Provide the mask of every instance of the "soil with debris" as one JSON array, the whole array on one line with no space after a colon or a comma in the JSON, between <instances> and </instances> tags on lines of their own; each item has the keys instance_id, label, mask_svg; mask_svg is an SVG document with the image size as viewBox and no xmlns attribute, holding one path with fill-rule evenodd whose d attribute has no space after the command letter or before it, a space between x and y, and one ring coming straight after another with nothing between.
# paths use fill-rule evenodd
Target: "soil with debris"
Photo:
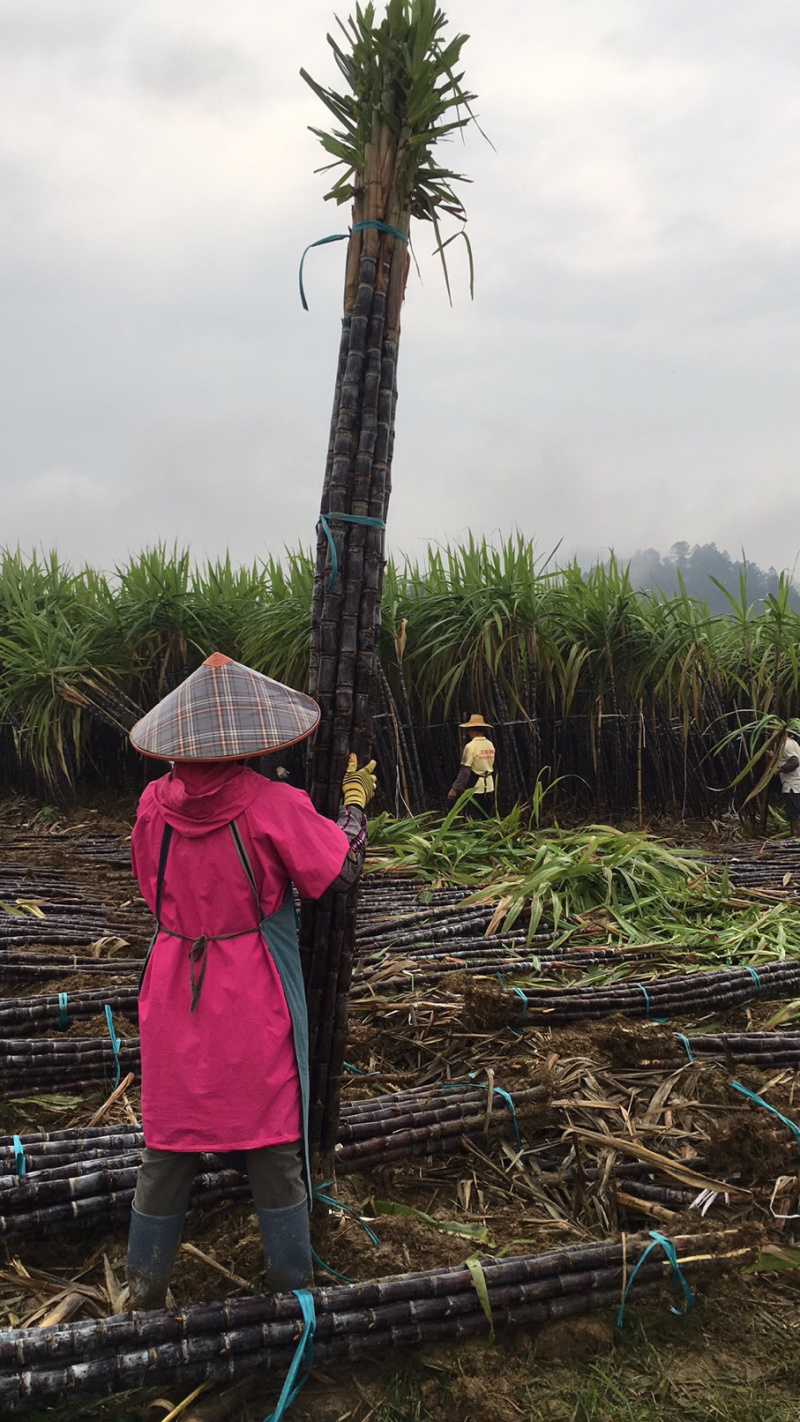
<instances>
[{"instance_id":1,"label":"soil with debris","mask_svg":"<svg viewBox=\"0 0 800 1422\"><path fill-rule=\"evenodd\" d=\"M358 1218L316 1203L311 1217L320 1283L334 1279L323 1266L354 1280L457 1265L469 1258L550 1250L653 1228L672 1234L725 1227L749 1218L769 1228L770 1269L747 1278L709 1279L693 1312L682 1320L668 1313L677 1296L631 1304L621 1330L607 1312L450 1346L427 1347L348 1365L319 1366L289 1415L301 1422L419 1422L452 1417L462 1422L576 1422L717 1416L737 1422L784 1422L800 1387L800 1251L793 1269L795 1225L776 1216L800 1213L800 1166L791 1136L775 1119L734 1092L726 1065L688 1062L673 1040L673 1027L615 1018L517 1035L518 1010L508 988L463 973L418 991L354 1003L344 1100L478 1074L492 1109L479 1130L447 1152L339 1175L332 1189ZM26 866L58 866L95 901L102 899L126 946L96 948L109 971L102 979L77 971L5 993L16 997L113 983L113 955L142 956L152 923L125 869L100 866L72 851L85 838L127 830L115 816L80 810L60 818L51 839L24 801L0 807L0 851L24 840ZM127 1231L121 1223L0 1248L0 1327L44 1315L77 1279L86 1292L76 1317L104 1317L120 1305ZM171 1293L177 1307L258 1292L264 1284L260 1235L251 1203L229 1201L191 1209L174 1270ZM0 1103L0 1130L11 1132L85 1125L105 1104L108 1092L96 1088ZM257 1422L273 1408L281 1380L266 1375L198 1396L179 1413L185 1422ZM173 1387L42 1412L52 1419L161 1422L193 1389ZM800 1072L741 1068L736 1077L793 1120ZM699 1190L680 1178L681 1167L701 1169L745 1188L752 1193L712 1201L705 1217L691 1205ZM136 1121L140 1103L135 1082L101 1116L105 1123ZM652 1179L664 1193L635 1209L618 1202L627 1182ZM106 1020L101 1014L68 1027L70 1037L105 1037ZM536 1099L518 1103L513 1120L495 1090L539 1089ZM761 1025L775 1004L738 1016L736 1030ZM113 1020L120 1037L138 1036L136 1020L121 1015ZM646 1170L647 1151L664 1166Z\"/></svg>"}]
</instances>

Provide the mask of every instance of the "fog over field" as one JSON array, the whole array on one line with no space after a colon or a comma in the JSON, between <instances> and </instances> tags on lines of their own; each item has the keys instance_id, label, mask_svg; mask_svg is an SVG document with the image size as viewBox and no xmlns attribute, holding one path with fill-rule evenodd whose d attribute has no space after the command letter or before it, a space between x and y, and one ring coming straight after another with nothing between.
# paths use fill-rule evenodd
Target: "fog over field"
<instances>
[{"instance_id":1,"label":"fog over field","mask_svg":"<svg viewBox=\"0 0 800 1422\"><path fill-rule=\"evenodd\" d=\"M519 528L546 553L561 539L560 557L711 542L766 567L793 566L800 547L800 410L797 402L800 205L800 9L788 0L678 0L646 6L635 0L446 0L453 29L471 33L464 65L491 148L476 132L445 151L446 162L473 177L465 195L477 275L471 303L463 244L450 246L454 306L450 308L427 228L412 232L421 277L412 271L404 319L389 545L417 557L426 541ZM334 24L334 0L299 0L281 7L209 0L6 0L0 10L0 305L0 543L50 546L108 567L149 540L189 540L198 555L225 552L243 560L312 539L322 480L340 317L344 245L320 247L306 259L307 314L300 308L296 270L305 245L346 227L349 214L323 202L322 153L306 125L326 123L324 110L297 75L301 65L326 84L336 77L325 34Z\"/></svg>"}]
</instances>

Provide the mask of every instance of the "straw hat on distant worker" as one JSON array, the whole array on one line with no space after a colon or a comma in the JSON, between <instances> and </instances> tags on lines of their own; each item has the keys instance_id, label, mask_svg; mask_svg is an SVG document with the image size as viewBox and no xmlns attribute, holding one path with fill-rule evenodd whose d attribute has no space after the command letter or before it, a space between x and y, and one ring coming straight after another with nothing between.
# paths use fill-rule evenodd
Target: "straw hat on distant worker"
<instances>
[{"instance_id":1,"label":"straw hat on distant worker","mask_svg":"<svg viewBox=\"0 0 800 1422\"><path fill-rule=\"evenodd\" d=\"M467 721L460 724L460 729L466 730L468 738L463 750L460 770L448 794L448 799L451 803L467 790L473 790L472 798L465 803L465 811L471 818L486 818L495 812L495 781L494 776L495 746L482 732L492 729L489 723L478 713L473 713Z\"/></svg>"}]
</instances>

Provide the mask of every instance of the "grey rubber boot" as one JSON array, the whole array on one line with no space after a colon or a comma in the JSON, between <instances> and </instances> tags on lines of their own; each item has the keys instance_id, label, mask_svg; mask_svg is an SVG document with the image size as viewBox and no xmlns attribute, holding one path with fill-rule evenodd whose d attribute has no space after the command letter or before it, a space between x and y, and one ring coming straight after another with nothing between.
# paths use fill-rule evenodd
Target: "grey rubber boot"
<instances>
[{"instance_id":1,"label":"grey rubber boot","mask_svg":"<svg viewBox=\"0 0 800 1422\"><path fill-rule=\"evenodd\" d=\"M167 1291L180 1238L185 1214L162 1217L143 1214L132 1207L126 1266L126 1277L130 1292L129 1307L136 1309L159 1309L165 1306Z\"/></svg>"},{"instance_id":2,"label":"grey rubber boot","mask_svg":"<svg viewBox=\"0 0 800 1422\"><path fill-rule=\"evenodd\" d=\"M270 1209L258 1207L256 1211L262 1238L268 1292L278 1293L309 1287L313 1284L313 1270L310 1241L308 1202L305 1198L297 1204L279 1209Z\"/></svg>"}]
</instances>

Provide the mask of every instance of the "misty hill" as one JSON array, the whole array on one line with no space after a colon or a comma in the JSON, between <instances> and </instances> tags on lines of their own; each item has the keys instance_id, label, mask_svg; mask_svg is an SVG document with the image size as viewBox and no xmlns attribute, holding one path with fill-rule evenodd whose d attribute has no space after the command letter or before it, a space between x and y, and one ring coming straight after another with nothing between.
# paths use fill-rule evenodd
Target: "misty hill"
<instances>
[{"instance_id":1,"label":"misty hill","mask_svg":"<svg viewBox=\"0 0 800 1422\"><path fill-rule=\"evenodd\" d=\"M635 588L646 590L660 590L670 595L679 590L679 574L690 597L706 601L712 613L730 612L730 605L719 587L713 582L712 577L738 602L740 598L740 571L745 573L748 604L760 605L769 594L778 594L780 575L773 566L765 571L749 561L732 560L727 552L719 550L714 543L701 545L678 542L663 557L654 549L638 550L629 560L631 582ZM789 595L790 606L800 611L800 593L793 583Z\"/></svg>"}]
</instances>

